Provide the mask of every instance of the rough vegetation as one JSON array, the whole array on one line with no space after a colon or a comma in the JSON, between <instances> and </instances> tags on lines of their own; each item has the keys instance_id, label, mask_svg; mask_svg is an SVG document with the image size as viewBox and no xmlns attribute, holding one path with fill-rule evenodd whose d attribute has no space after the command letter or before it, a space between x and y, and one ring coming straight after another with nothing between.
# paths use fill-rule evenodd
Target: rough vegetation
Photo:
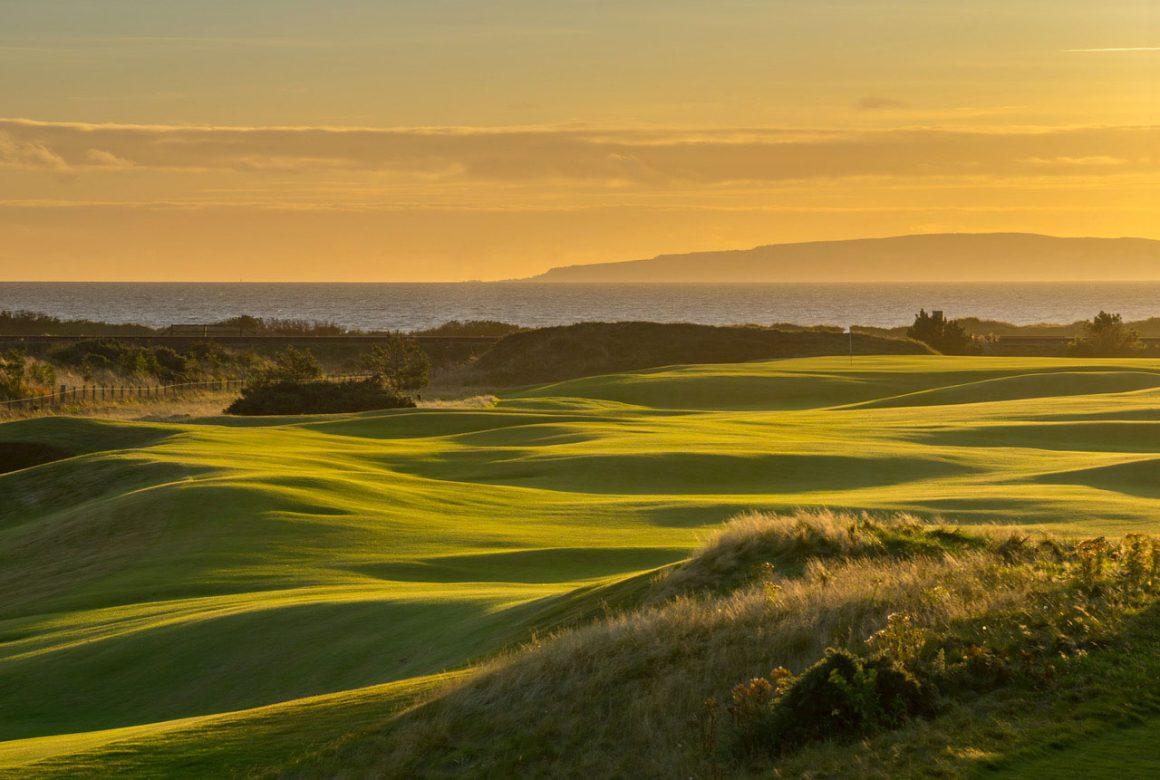
<instances>
[{"instance_id":1,"label":"rough vegetation","mask_svg":"<svg viewBox=\"0 0 1160 780\"><path fill-rule=\"evenodd\" d=\"M933 312L929 314L924 310L920 310L913 324L906 332L908 338L924 343L941 353L951 355L982 354L982 341L973 337L959 321L946 319L941 312Z\"/></svg>"},{"instance_id":2,"label":"rough vegetation","mask_svg":"<svg viewBox=\"0 0 1160 780\"><path fill-rule=\"evenodd\" d=\"M1068 354L1079 357L1128 357L1144 349L1136 330L1124 324L1121 315L1100 311L1096 317L1084 323L1082 333L1069 345Z\"/></svg>"},{"instance_id":3,"label":"rough vegetation","mask_svg":"<svg viewBox=\"0 0 1160 780\"><path fill-rule=\"evenodd\" d=\"M508 336L477 360L471 373L483 381L504 385L529 384L679 364L727 363L772 358L849 353L849 337L832 331L802 330L788 332L759 327L718 327L690 324L663 324L643 322L589 323L538 329ZM923 354L930 350L914 341L857 335L853 347L856 354Z\"/></svg>"},{"instance_id":4,"label":"rough vegetation","mask_svg":"<svg viewBox=\"0 0 1160 780\"><path fill-rule=\"evenodd\" d=\"M30 358L18 349L0 353L0 401L27 397L50 390L55 382L55 370L50 364Z\"/></svg>"},{"instance_id":5,"label":"rough vegetation","mask_svg":"<svg viewBox=\"0 0 1160 780\"><path fill-rule=\"evenodd\" d=\"M401 392L420 389L427 383L429 363L425 354L413 342L394 336L374 348L364 357L364 365L369 375L363 378L340 381L325 381L321 366L309 350L291 346L276 357L271 365L256 375L242 388L240 397L227 407L226 413L251 416L338 413L415 407L415 402Z\"/></svg>"},{"instance_id":6,"label":"rough vegetation","mask_svg":"<svg viewBox=\"0 0 1160 780\"><path fill-rule=\"evenodd\" d=\"M727 582L738 582L737 572L721 568L723 548L736 547L739 565L758 547L798 574L760 577L731 589L705 580L705 590L537 641L453 685L376 736L354 741L302 776L344 768L354 776L451 777L463 772L489 776L727 776L776 767L812 743L829 743L831 772L840 765L841 743L908 727L916 719L931 719L935 729L940 712L1002 695L1031 700L1064 690L1071 668L1092 653L1114 653L1123 621L1154 602L1160 581L1151 573L1157 541L1136 536L1106 546L1107 558L1094 580L1084 563L1086 546L1008 534L966 534L901 518L877 520L822 511L791 516L750 515L668 576L677 578L685 568L719 571ZM875 776L897 776L896 757L881 754ZM906 544L883 545L883 536L909 540ZM880 558L850 558L873 549Z\"/></svg>"},{"instance_id":7,"label":"rough vegetation","mask_svg":"<svg viewBox=\"0 0 1160 780\"><path fill-rule=\"evenodd\" d=\"M259 368L264 362L253 352L226 349L211 341L193 343L179 350L166 346L144 345L113 339L97 339L78 342L54 349L47 357L53 364L78 373L87 383L110 377L145 378L167 384L197 381L201 379L243 375Z\"/></svg>"}]
</instances>

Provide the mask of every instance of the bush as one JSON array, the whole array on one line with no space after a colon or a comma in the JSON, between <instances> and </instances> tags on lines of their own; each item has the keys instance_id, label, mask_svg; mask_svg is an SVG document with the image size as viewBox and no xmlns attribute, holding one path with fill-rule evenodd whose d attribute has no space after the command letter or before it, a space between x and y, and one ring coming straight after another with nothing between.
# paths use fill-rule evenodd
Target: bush
<instances>
[{"instance_id":1,"label":"bush","mask_svg":"<svg viewBox=\"0 0 1160 780\"><path fill-rule=\"evenodd\" d=\"M323 374L321 366L311 351L307 349L290 346L286 350L274 357L273 365L258 375L254 383L258 385L287 383L291 384L302 383L310 383L320 379Z\"/></svg>"},{"instance_id":2,"label":"bush","mask_svg":"<svg viewBox=\"0 0 1160 780\"><path fill-rule=\"evenodd\" d=\"M49 391L55 382L55 373L51 366L32 361L22 352L14 350L0 354L0 400L18 399Z\"/></svg>"},{"instance_id":3,"label":"bush","mask_svg":"<svg viewBox=\"0 0 1160 780\"><path fill-rule=\"evenodd\" d=\"M796 678L786 678L780 670L775 670L776 679L763 685L752 682L743 691L735 689L734 700L753 713L748 690L766 693L776 684L782 694L766 699L772 703L755 717L750 717L751 727L740 732L744 748L772 754L789 752L807 743L828 739L849 739L883 729L893 728L914 717L933 714L937 707L933 687L923 684L904 668L882 656L863 659L843 650L830 649L824 658ZM743 712L739 715L744 721L747 713Z\"/></svg>"},{"instance_id":4,"label":"bush","mask_svg":"<svg viewBox=\"0 0 1160 780\"><path fill-rule=\"evenodd\" d=\"M1124 324L1121 315L1100 311L1096 317L1083 323L1083 334L1069 344L1068 355L1079 357L1119 357L1130 356L1143 348L1137 332Z\"/></svg>"},{"instance_id":5,"label":"bush","mask_svg":"<svg viewBox=\"0 0 1160 780\"><path fill-rule=\"evenodd\" d=\"M80 371L86 381L93 381L100 373L110 373L130 377L150 377L168 383L192 382L206 374L217 375L231 367L239 369L252 363L253 357L226 352L214 344L201 344L193 346L188 352L179 352L168 346L147 346L114 339L92 339L78 342L53 350L49 357L59 365Z\"/></svg>"},{"instance_id":6,"label":"bush","mask_svg":"<svg viewBox=\"0 0 1160 780\"><path fill-rule=\"evenodd\" d=\"M412 332L412 336L433 337L492 337L501 338L514 333L527 330L527 328L505 322L490 320L469 320L463 321L453 320L435 327Z\"/></svg>"},{"instance_id":7,"label":"bush","mask_svg":"<svg viewBox=\"0 0 1160 780\"><path fill-rule=\"evenodd\" d=\"M914 323L907 331L906 335L910 338L924 343L944 354L951 355L960 355L981 354L982 344L970 335L959 320L946 320L939 311L928 314L923 308L916 316Z\"/></svg>"},{"instance_id":8,"label":"bush","mask_svg":"<svg viewBox=\"0 0 1160 780\"><path fill-rule=\"evenodd\" d=\"M245 415L288 415L354 412L396 408L412 408L416 405L410 398L403 396L373 380L339 382L282 380L282 381L252 383L243 388L241 396L224 411L228 414Z\"/></svg>"},{"instance_id":9,"label":"bush","mask_svg":"<svg viewBox=\"0 0 1160 780\"><path fill-rule=\"evenodd\" d=\"M430 361L426 354L415 340L394 334L387 337L363 356L362 363L366 371L381 385L398 390L418 390L425 386L429 381Z\"/></svg>"}]
</instances>

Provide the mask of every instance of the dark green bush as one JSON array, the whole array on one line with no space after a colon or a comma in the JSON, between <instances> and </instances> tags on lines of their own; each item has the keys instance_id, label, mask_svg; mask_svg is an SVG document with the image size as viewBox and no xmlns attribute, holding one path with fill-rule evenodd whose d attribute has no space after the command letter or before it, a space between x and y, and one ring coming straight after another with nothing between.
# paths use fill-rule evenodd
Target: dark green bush
<instances>
[{"instance_id":1,"label":"dark green bush","mask_svg":"<svg viewBox=\"0 0 1160 780\"><path fill-rule=\"evenodd\" d=\"M392 334L387 336L362 357L363 368L381 385L403 391L420 389L428 384L430 369L430 359L415 340L406 338L398 334Z\"/></svg>"},{"instance_id":2,"label":"dark green bush","mask_svg":"<svg viewBox=\"0 0 1160 780\"><path fill-rule=\"evenodd\" d=\"M885 657L860 658L844 650L830 649L824 658L797 677L778 681L781 692L756 718L739 712L738 747L748 753L784 754L809 743L824 740L846 740L884 729L894 728L911 718L934 714L937 702L933 687L921 682L905 669Z\"/></svg>"},{"instance_id":3,"label":"dark green bush","mask_svg":"<svg viewBox=\"0 0 1160 780\"><path fill-rule=\"evenodd\" d=\"M255 382L257 384L299 383L309 383L321 379L323 371L317 359L309 349L289 346L282 352L274 356L272 365L259 375Z\"/></svg>"},{"instance_id":4,"label":"dark green bush","mask_svg":"<svg viewBox=\"0 0 1160 780\"><path fill-rule=\"evenodd\" d=\"M924 310L920 310L913 324L906 332L907 337L926 344L946 355L973 355L982 353L982 343L973 337L958 320L948 320L939 312L928 313Z\"/></svg>"},{"instance_id":5,"label":"dark green bush","mask_svg":"<svg viewBox=\"0 0 1160 780\"><path fill-rule=\"evenodd\" d=\"M248 415L286 415L337 413L415 407L414 401L372 380L348 381L343 382L307 381L301 382L284 380L275 382L262 382L249 385L242 390L241 396L225 410L227 414Z\"/></svg>"},{"instance_id":6,"label":"dark green bush","mask_svg":"<svg viewBox=\"0 0 1160 780\"><path fill-rule=\"evenodd\" d=\"M1144 346L1140 340L1138 332L1124 323L1120 314L1113 314L1101 310L1096 317L1082 324L1082 334L1069 344L1067 355L1077 357L1120 357L1131 356L1139 352Z\"/></svg>"}]
</instances>

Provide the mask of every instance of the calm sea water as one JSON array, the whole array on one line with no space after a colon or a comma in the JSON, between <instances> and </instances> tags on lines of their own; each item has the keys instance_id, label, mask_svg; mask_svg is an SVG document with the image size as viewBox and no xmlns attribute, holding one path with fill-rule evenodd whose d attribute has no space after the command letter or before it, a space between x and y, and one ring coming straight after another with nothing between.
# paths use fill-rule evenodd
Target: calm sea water
<instances>
[{"instance_id":1,"label":"calm sea water","mask_svg":"<svg viewBox=\"0 0 1160 780\"><path fill-rule=\"evenodd\" d=\"M789 322L807 324L895 326L909 323L919 307L944 310L950 317L975 316L1023 324L1047 322L1062 323L1089 318L1101 309L1122 313L1128 321L1160 315L1160 283L929 284L595 285L502 283L422 284L121 283L0 283L0 309L38 311L62 317L163 326L176 323L206 323L242 314L327 321L354 328L411 330L433 326L450 320L491 319L532 327L588 321L640 320L716 324Z\"/></svg>"}]
</instances>

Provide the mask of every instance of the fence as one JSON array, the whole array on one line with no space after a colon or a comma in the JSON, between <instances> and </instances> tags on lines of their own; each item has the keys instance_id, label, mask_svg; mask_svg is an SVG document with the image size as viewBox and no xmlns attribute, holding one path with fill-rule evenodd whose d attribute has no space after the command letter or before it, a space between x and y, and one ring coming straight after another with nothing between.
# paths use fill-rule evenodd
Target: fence
<instances>
[{"instance_id":1,"label":"fence","mask_svg":"<svg viewBox=\"0 0 1160 780\"><path fill-rule=\"evenodd\" d=\"M104 402L117 403L129 401L143 402L177 398L185 394L197 391L220 392L237 392L247 383L246 379L233 378L165 385L106 385L88 384L77 386L61 385L58 391L19 399L0 400L0 411L9 413L59 411L62 407ZM369 378L367 374L341 374L322 377L327 381L336 382Z\"/></svg>"}]
</instances>

